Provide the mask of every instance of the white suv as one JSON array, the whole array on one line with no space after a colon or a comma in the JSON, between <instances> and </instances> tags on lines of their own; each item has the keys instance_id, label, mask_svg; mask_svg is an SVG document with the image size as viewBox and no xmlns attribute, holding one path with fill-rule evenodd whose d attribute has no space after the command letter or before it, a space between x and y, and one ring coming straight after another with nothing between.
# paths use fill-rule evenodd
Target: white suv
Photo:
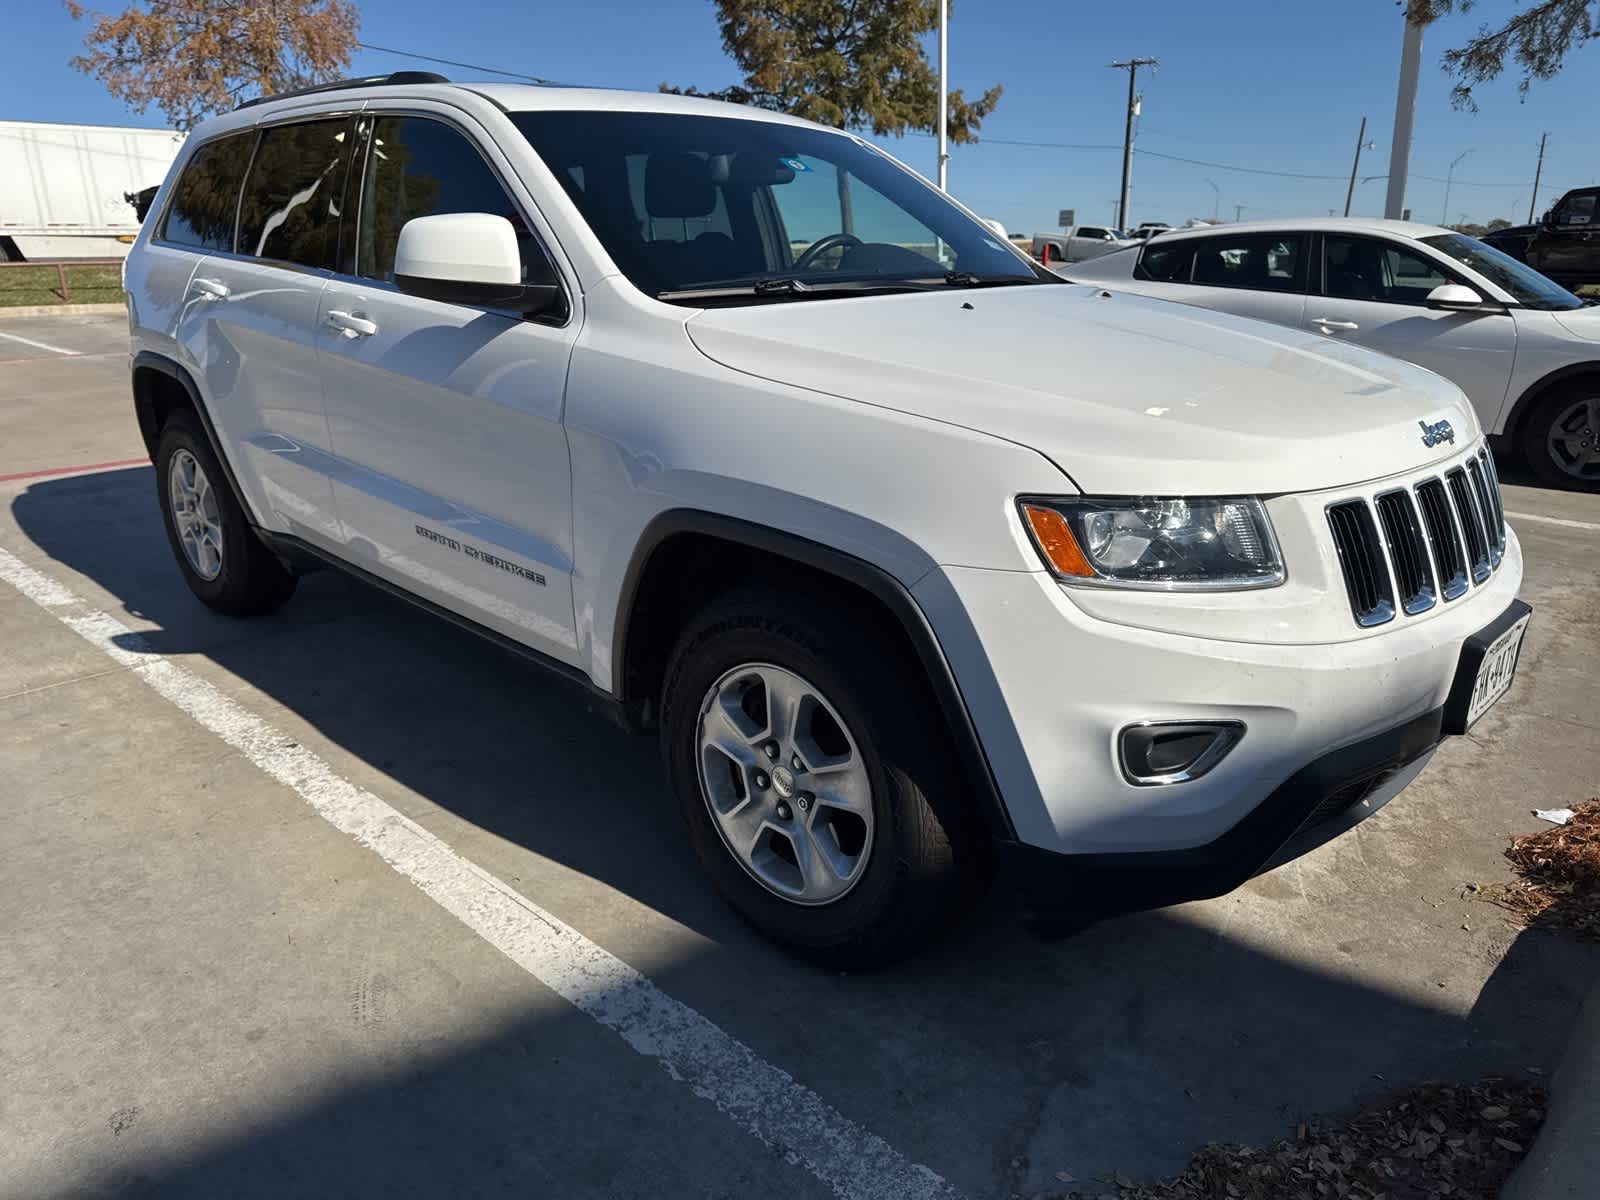
<instances>
[{"instance_id":1,"label":"white suv","mask_svg":"<svg viewBox=\"0 0 1600 1200\"><path fill-rule=\"evenodd\" d=\"M449 82L410 73L279 97L209 122L189 138L127 262L135 400L175 558L197 597L224 613L263 613L287 600L301 571L327 563L354 573L551 669L632 728L660 730L665 768L699 859L736 909L773 938L834 965L878 963L917 946L976 895L998 860L1021 887L1032 919L1050 927L1227 891L1273 860L1344 827L1400 789L1444 735L1463 732L1509 685L1529 610L1516 599L1522 563L1471 406L1457 387L1408 364L1250 321L1064 283L994 236L978 219L859 137L786 117L687 97Z\"/></svg>"}]
</instances>

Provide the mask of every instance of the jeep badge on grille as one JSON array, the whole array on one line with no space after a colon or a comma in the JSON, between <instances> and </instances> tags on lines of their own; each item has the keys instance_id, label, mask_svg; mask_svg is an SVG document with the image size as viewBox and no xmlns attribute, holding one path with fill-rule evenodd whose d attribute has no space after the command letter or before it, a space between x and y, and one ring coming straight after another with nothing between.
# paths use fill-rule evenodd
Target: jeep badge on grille
<instances>
[{"instance_id":1,"label":"jeep badge on grille","mask_svg":"<svg viewBox=\"0 0 1600 1200\"><path fill-rule=\"evenodd\" d=\"M1418 421L1422 431L1422 441L1425 447L1430 448L1443 442L1454 443L1455 434L1452 427L1448 420L1442 420L1432 424L1422 421Z\"/></svg>"}]
</instances>

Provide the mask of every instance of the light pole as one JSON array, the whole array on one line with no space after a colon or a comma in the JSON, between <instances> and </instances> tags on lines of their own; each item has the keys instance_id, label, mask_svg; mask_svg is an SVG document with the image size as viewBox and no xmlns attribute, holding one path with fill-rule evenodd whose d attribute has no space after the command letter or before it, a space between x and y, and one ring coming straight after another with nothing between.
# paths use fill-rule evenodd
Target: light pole
<instances>
[{"instance_id":1,"label":"light pole","mask_svg":"<svg viewBox=\"0 0 1600 1200\"><path fill-rule=\"evenodd\" d=\"M1243 204L1235 204L1234 207L1236 212L1235 221L1237 223L1242 220L1242 212L1247 206Z\"/></svg>"},{"instance_id":2,"label":"light pole","mask_svg":"<svg viewBox=\"0 0 1600 1200\"><path fill-rule=\"evenodd\" d=\"M1446 224L1447 220L1449 197L1454 168L1468 155L1474 151L1469 148L1456 157L1451 163L1447 172L1447 176L1441 220L1441 225Z\"/></svg>"},{"instance_id":3,"label":"light pole","mask_svg":"<svg viewBox=\"0 0 1600 1200\"><path fill-rule=\"evenodd\" d=\"M948 104L947 69L948 30L948 0L939 0L938 27L938 79L937 124L937 186L942 191L946 190L948 154L947 143Z\"/></svg>"},{"instance_id":4,"label":"light pole","mask_svg":"<svg viewBox=\"0 0 1600 1200\"><path fill-rule=\"evenodd\" d=\"M1412 20L1412 5L1406 4L1402 50L1399 72L1393 136L1384 215L1387 219L1400 219L1403 211L1420 63L1423 25Z\"/></svg>"},{"instance_id":5,"label":"light pole","mask_svg":"<svg viewBox=\"0 0 1600 1200\"><path fill-rule=\"evenodd\" d=\"M1345 217L1349 217L1362 150L1375 148L1373 143L1365 142L1365 133L1367 118L1363 115L1357 141L1353 165L1343 213Z\"/></svg>"},{"instance_id":6,"label":"light pole","mask_svg":"<svg viewBox=\"0 0 1600 1200\"><path fill-rule=\"evenodd\" d=\"M1213 217L1213 221L1217 220L1219 214L1220 200L1220 190L1213 180L1207 178L1202 181L1206 183L1213 189L1214 194Z\"/></svg>"},{"instance_id":7,"label":"light pole","mask_svg":"<svg viewBox=\"0 0 1600 1200\"><path fill-rule=\"evenodd\" d=\"M1136 57L1129 60L1112 62L1109 66L1114 69L1124 69L1128 71L1128 97L1125 118L1125 134L1120 196L1117 221L1119 227L1126 226L1128 219L1133 123L1136 101L1135 83L1137 71L1141 66L1148 66L1153 69L1159 66L1158 60L1152 57Z\"/></svg>"}]
</instances>

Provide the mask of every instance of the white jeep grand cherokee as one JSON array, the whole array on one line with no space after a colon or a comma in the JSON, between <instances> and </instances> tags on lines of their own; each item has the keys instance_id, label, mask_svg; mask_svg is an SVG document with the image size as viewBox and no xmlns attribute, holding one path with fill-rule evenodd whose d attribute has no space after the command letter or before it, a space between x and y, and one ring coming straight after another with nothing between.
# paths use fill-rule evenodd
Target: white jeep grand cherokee
<instances>
[{"instance_id":1,"label":"white jeep grand cherokee","mask_svg":"<svg viewBox=\"0 0 1600 1200\"><path fill-rule=\"evenodd\" d=\"M1458 388L1414 366L1249 320L1063 283L994 237L979 220L859 137L782 116L683 97L449 82L413 72L253 102L191 136L127 261L134 399L176 560L197 597L223 613L259 614L286 601L301 570L332 563L551 668L631 727L660 729L666 770L700 861L736 909L771 937L834 965L871 964L915 948L976 894L997 861L1014 876L1034 921L1052 927L1228 891L1271 862L1356 821L1413 777L1441 737L1462 732L1509 687L1529 609L1515 598L1523 568L1473 410Z\"/></svg>"}]
</instances>

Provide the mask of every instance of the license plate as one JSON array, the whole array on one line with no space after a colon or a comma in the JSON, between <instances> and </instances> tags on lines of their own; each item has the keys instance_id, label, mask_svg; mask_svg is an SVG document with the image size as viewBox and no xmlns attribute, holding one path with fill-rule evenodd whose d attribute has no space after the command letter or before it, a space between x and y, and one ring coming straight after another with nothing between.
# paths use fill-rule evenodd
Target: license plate
<instances>
[{"instance_id":1,"label":"license plate","mask_svg":"<svg viewBox=\"0 0 1600 1200\"><path fill-rule=\"evenodd\" d=\"M1478 669L1467 708L1465 723L1469 728L1493 706L1509 689L1512 683L1522 640L1531 616L1525 615L1492 643L1485 653Z\"/></svg>"}]
</instances>

